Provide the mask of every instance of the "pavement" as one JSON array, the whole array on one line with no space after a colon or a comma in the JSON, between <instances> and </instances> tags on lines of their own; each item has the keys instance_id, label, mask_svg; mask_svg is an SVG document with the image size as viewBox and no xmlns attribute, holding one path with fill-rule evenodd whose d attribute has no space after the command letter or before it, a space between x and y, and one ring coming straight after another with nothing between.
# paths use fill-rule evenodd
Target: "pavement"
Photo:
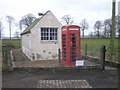
<instances>
[{"instance_id":1,"label":"pavement","mask_svg":"<svg viewBox=\"0 0 120 90\"><path fill-rule=\"evenodd\" d=\"M25 54L22 53L21 49L14 49L12 50L13 52L14 62L14 66L17 67L54 67L59 66L59 63L57 59L51 60L38 60L32 61L28 58L27 58ZM99 64L97 63L86 60L81 60L79 61L84 61L84 65L82 66L99 66Z\"/></svg>"},{"instance_id":2,"label":"pavement","mask_svg":"<svg viewBox=\"0 0 120 90\"><path fill-rule=\"evenodd\" d=\"M88 88L118 88L118 71L116 70L107 70L103 71L99 70L69 70L57 71L44 69L41 69L37 70L20 70L4 71L2 74L2 87L5 88L47 88L69 88Z\"/></svg>"},{"instance_id":3,"label":"pavement","mask_svg":"<svg viewBox=\"0 0 120 90\"><path fill-rule=\"evenodd\" d=\"M54 59L55 60L36 60L32 61L23 53L22 53L21 49L14 49L12 50L13 52L14 62L14 66L17 67L48 67L55 66L59 66L59 64L58 60Z\"/></svg>"},{"instance_id":4,"label":"pavement","mask_svg":"<svg viewBox=\"0 0 120 90\"><path fill-rule=\"evenodd\" d=\"M22 69L16 69L3 71L2 76L2 88L118 88L118 69L111 67L105 67L105 71L92 69L93 70L87 70L77 69L73 70L69 69L58 70L50 69L46 69L43 67L50 66L57 66L59 65L57 61L56 63L56 60L52 60L48 62L49 61L35 61L33 62L28 59L21 51L20 49L16 49L18 50L13 50L13 55L15 59L15 66L27 67L28 69L25 70L24 68ZM86 61L85 59L85 66L93 65L94 66L97 64L89 61ZM29 68L31 67L34 67L34 69ZM38 68L40 69L35 69ZM40 68L41 67L43 68Z\"/></svg>"}]
</instances>

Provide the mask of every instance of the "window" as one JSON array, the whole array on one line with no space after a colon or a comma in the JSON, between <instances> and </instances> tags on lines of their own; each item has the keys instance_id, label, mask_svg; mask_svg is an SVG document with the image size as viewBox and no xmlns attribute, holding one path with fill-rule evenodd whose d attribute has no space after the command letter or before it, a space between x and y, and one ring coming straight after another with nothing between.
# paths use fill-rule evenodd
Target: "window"
<instances>
[{"instance_id":1,"label":"window","mask_svg":"<svg viewBox=\"0 0 120 90\"><path fill-rule=\"evenodd\" d=\"M57 36L58 32L58 28L41 28L41 40L44 41L57 41L57 38L58 34Z\"/></svg>"}]
</instances>

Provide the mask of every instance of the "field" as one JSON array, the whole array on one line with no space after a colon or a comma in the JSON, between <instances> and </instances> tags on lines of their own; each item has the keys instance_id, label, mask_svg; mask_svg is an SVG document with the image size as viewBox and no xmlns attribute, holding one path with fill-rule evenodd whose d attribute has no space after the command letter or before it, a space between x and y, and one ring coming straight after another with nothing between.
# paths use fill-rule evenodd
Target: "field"
<instances>
[{"instance_id":1,"label":"field","mask_svg":"<svg viewBox=\"0 0 120 90\"><path fill-rule=\"evenodd\" d=\"M85 38L83 39L81 39L81 48L82 54L85 54L86 48L86 43L87 45L87 54L90 56L92 56L100 58L100 49L104 44L106 47L106 58L108 59L109 58L110 44L110 39L106 39L98 38L100 39L96 38L95 39L87 38L88 39ZM21 45L21 40L2 40L2 44L5 45L5 44L8 45L18 47ZM116 62L117 60L117 59L118 55L117 57L118 53L117 55L118 49L118 39L115 39L115 46L114 57Z\"/></svg>"},{"instance_id":2,"label":"field","mask_svg":"<svg viewBox=\"0 0 120 90\"><path fill-rule=\"evenodd\" d=\"M100 39L95 38L97 39L82 39L81 42L81 46L82 50L85 50L85 47L87 43L88 50L92 51L96 51L100 50L100 48L104 45L105 45L107 50L109 49L110 45L110 39L106 39L98 38ZM115 39L115 49L119 48L118 47L118 39Z\"/></svg>"},{"instance_id":3,"label":"field","mask_svg":"<svg viewBox=\"0 0 120 90\"><path fill-rule=\"evenodd\" d=\"M97 50L104 45L108 48L106 49L109 49L110 43L110 39L100 39L102 38L96 39L98 38L94 39L88 38L89 39L84 38L86 39L81 39L81 46L82 50L85 50L85 45L86 43L89 48L89 50ZM8 45L20 46L21 40L19 39L15 40L17 39L11 39L13 40L5 39L7 40L2 40L2 45L8 44L6 45L10 44ZM115 48L118 48L118 39L115 39Z\"/></svg>"},{"instance_id":4,"label":"field","mask_svg":"<svg viewBox=\"0 0 120 90\"><path fill-rule=\"evenodd\" d=\"M1 43L0 47L2 48L2 50L1 48L2 52L5 52L3 53L2 54L3 59L2 64L2 68L3 70L8 68L9 67L11 63L9 63L10 61L10 51L9 53L10 49L11 48L6 48L4 47L5 45L11 47L19 47L20 45L20 40L14 40L16 39L12 40L14 39L10 40L6 39L7 40L1 40L0 44ZM1 47L1 46L2 46L3 47Z\"/></svg>"},{"instance_id":5,"label":"field","mask_svg":"<svg viewBox=\"0 0 120 90\"><path fill-rule=\"evenodd\" d=\"M93 39L89 39L91 38L87 39L82 39L81 42L81 47L82 51L81 49L83 55L84 53L85 55L86 47L86 43L87 45L87 52L89 56L92 56L100 58L100 49L104 44L106 47L106 59L109 59L110 54L109 56L110 48L110 39L103 39L101 38L97 39L99 38ZM115 39L115 43L114 48L115 46L114 53L114 61L118 61L118 55L117 57L118 53L118 39Z\"/></svg>"},{"instance_id":6,"label":"field","mask_svg":"<svg viewBox=\"0 0 120 90\"><path fill-rule=\"evenodd\" d=\"M20 46L21 40L19 39L10 39L12 40L7 39L6 40L2 40L2 45L6 45L4 44L9 45L11 45L16 47Z\"/></svg>"}]
</instances>

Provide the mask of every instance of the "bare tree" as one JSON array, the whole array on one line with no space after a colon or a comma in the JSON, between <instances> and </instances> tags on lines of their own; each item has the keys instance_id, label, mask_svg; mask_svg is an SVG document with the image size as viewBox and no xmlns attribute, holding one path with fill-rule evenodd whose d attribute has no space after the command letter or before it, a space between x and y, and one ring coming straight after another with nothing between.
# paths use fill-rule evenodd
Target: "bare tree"
<instances>
[{"instance_id":1,"label":"bare tree","mask_svg":"<svg viewBox=\"0 0 120 90\"><path fill-rule=\"evenodd\" d=\"M1 20L0 22L0 40L2 38L3 32L3 26Z\"/></svg>"},{"instance_id":2,"label":"bare tree","mask_svg":"<svg viewBox=\"0 0 120 90\"><path fill-rule=\"evenodd\" d=\"M20 33L17 31L15 31L14 36L15 38L19 38L20 37Z\"/></svg>"},{"instance_id":3,"label":"bare tree","mask_svg":"<svg viewBox=\"0 0 120 90\"><path fill-rule=\"evenodd\" d=\"M10 37L11 40L11 31L12 25L15 20L12 16L6 16L7 21L9 25Z\"/></svg>"},{"instance_id":4,"label":"bare tree","mask_svg":"<svg viewBox=\"0 0 120 90\"><path fill-rule=\"evenodd\" d=\"M24 16L23 16L19 23L20 25L20 29L22 28L22 24L23 25L27 27L33 22L35 22L33 21L37 18L32 14L28 14Z\"/></svg>"},{"instance_id":5,"label":"bare tree","mask_svg":"<svg viewBox=\"0 0 120 90\"><path fill-rule=\"evenodd\" d=\"M104 37L110 37L111 33L112 25L111 19L106 19L103 23L103 33Z\"/></svg>"},{"instance_id":6,"label":"bare tree","mask_svg":"<svg viewBox=\"0 0 120 90\"><path fill-rule=\"evenodd\" d=\"M103 29L103 36L106 37L111 37L112 29L112 21L110 17L109 19L106 19L103 23L103 27L102 25ZM116 22L115 31L116 35L118 33L119 35L120 31L120 16L117 15L116 18Z\"/></svg>"},{"instance_id":7,"label":"bare tree","mask_svg":"<svg viewBox=\"0 0 120 90\"><path fill-rule=\"evenodd\" d=\"M120 38L120 16L118 14L116 17L116 31L118 34Z\"/></svg>"},{"instance_id":8,"label":"bare tree","mask_svg":"<svg viewBox=\"0 0 120 90\"><path fill-rule=\"evenodd\" d=\"M68 25L73 23L74 22L72 17L69 15L65 15L60 19L62 19L64 23Z\"/></svg>"},{"instance_id":9,"label":"bare tree","mask_svg":"<svg viewBox=\"0 0 120 90\"><path fill-rule=\"evenodd\" d=\"M84 37L84 30L89 28L89 25L87 21L85 20L87 19L83 19L81 23L80 24L81 29L83 33L82 32L82 37Z\"/></svg>"},{"instance_id":10,"label":"bare tree","mask_svg":"<svg viewBox=\"0 0 120 90\"><path fill-rule=\"evenodd\" d=\"M96 23L94 25L94 29L96 30L96 34L99 39L100 36L100 30L102 27L102 22L100 21L96 21Z\"/></svg>"},{"instance_id":11,"label":"bare tree","mask_svg":"<svg viewBox=\"0 0 120 90\"><path fill-rule=\"evenodd\" d=\"M89 35L91 37L93 37L93 32L90 32Z\"/></svg>"},{"instance_id":12,"label":"bare tree","mask_svg":"<svg viewBox=\"0 0 120 90\"><path fill-rule=\"evenodd\" d=\"M19 27L21 34L22 32L22 20L20 20L19 23Z\"/></svg>"}]
</instances>

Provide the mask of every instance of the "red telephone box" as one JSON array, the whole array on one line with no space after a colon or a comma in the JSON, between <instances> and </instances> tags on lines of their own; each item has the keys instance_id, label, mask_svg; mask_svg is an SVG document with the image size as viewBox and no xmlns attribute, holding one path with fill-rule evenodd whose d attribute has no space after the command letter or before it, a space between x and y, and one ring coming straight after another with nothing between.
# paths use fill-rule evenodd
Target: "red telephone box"
<instances>
[{"instance_id":1,"label":"red telephone box","mask_svg":"<svg viewBox=\"0 0 120 90\"><path fill-rule=\"evenodd\" d=\"M66 66L75 66L76 62L76 60L80 60L81 58L81 53L80 46L81 48L80 43L81 45L80 40L80 27L75 25L65 25L67 26L63 26L62 29L62 64Z\"/></svg>"}]
</instances>

